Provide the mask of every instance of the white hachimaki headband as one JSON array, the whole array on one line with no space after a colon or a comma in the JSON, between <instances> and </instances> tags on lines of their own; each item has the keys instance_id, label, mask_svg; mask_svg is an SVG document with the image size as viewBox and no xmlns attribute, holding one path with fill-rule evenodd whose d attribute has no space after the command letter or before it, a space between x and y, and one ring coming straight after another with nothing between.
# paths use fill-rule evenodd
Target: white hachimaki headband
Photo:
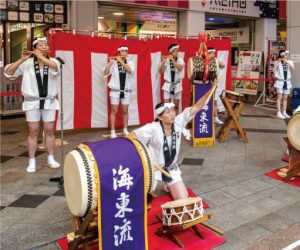
<instances>
[{"instance_id":1,"label":"white hachimaki headband","mask_svg":"<svg viewBox=\"0 0 300 250\"><path fill-rule=\"evenodd\" d=\"M207 51L208 53L215 52L217 51L214 49L208 49Z\"/></svg>"},{"instance_id":2,"label":"white hachimaki headband","mask_svg":"<svg viewBox=\"0 0 300 250\"><path fill-rule=\"evenodd\" d=\"M179 49L179 45L176 45L172 46L169 50L169 52L171 52L175 49Z\"/></svg>"},{"instance_id":3,"label":"white hachimaki headband","mask_svg":"<svg viewBox=\"0 0 300 250\"><path fill-rule=\"evenodd\" d=\"M118 50L119 53L121 50L128 51L128 47L119 47Z\"/></svg>"},{"instance_id":4,"label":"white hachimaki headband","mask_svg":"<svg viewBox=\"0 0 300 250\"><path fill-rule=\"evenodd\" d=\"M289 54L289 51L284 51L280 53L280 56L283 56Z\"/></svg>"},{"instance_id":5,"label":"white hachimaki headband","mask_svg":"<svg viewBox=\"0 0 300 250\"><path fill-rule=\"evenodd\" d=\"M33 46L40 42L46 42L47 44L47 38L45 37L41 37L43 38L38 38L32 42L32 46Z\"/></svg>"},{"instance_id":6,"label":"white hachimaki headband","mask_svg":"<svg viewBox=\"0 0 300 250\"><path fill-rule=\"evenodd\" d=\"M155 115L156 117L163 113L166 109L170 109L176 106L175 105L174 103L164 103L164 105L156 109L155 110Z\"/></svg>"}]
</instances>

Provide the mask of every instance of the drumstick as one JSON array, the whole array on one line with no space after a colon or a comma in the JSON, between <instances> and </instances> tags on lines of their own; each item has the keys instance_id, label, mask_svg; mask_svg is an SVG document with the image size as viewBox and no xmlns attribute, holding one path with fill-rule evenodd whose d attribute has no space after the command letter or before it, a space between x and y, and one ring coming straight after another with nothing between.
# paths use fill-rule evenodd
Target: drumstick
<instances>
[{"instance_id":1,"label":"drumstick","mask_svg":"<svg viewBox=\"0 0 300 250\"><path fill-rule=\"evenodd\" d=\"M207 98L204 104L204 106L206 106L210 100L210 99L215 91L216 87L217 89L217 84L214 84L210 92L210 93Z\"/></svg>"},{"instance_id":2,"label":"drumstick","mask_svg":"<svg viewBox=\"0 0 300 250\"><path fill-rule=\"evenodd\" d=\"M158 170L162 172L162 174L163 174L167 177L172 178L170 174L162 168L159 166L154 162L152 162L154 167Z\"/></svg>"}]
</instances>

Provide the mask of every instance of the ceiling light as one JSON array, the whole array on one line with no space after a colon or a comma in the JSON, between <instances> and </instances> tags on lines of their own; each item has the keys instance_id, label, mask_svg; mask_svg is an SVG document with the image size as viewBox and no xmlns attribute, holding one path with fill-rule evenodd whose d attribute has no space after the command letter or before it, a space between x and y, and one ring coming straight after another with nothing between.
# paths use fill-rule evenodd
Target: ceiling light
<instances>
[{"instance_id":1,"label":"ceiling light","mask_svg":"<svg viewBox=\"0 0 300 250\"><path fill-rule=\"evenodd\" d=\"M99 16L98 19L104 19L104 17L103 16Z\"/></svg>"},{"instance_id":2,"label":"ceiling light","mask_svg":"<svg viewBox=\"0 0 300 250\"><path fill-rule=\"evenodd\" d=\"M123 16L125 14L120 12L116 12L112 14L118 16Z\"/></svg>"}]
</instances>

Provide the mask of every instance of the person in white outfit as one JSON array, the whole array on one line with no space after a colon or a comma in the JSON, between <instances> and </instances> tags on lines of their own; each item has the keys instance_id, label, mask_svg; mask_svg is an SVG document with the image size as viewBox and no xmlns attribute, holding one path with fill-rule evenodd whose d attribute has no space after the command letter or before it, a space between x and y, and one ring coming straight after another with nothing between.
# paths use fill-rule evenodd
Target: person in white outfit
<instances>
[{"instance_id":1,"label":"person in white outfit","mask_svg":"<svg viewBox=\"0 0 300 250\"><path fill-rule=\"evenodd\" d=\"M60 74L60 63L55 59L48 56L49 52L49 48L46 37L41 38L35 38L32 43L33 47L33 51L25 51L21 53L21 58L14 63L10 64L5 67L5 76L10 79L14 79L23 74L22 85L22 94L24 97L24 101L22 107L25 112L28 125L28 144L29 164L26 170L28 173L36 172L36 165L35 156L37 145L37 139L39 132L39 125L41 116L44 124L44 130L48 155L47 164L52 168L56 168L60 167L60 164L54 160L54 135L53 131L56 112L59 108L59 104L56 98L58 91L58 77Z\"/></svg>"},{"instance_id":2,"label":"person in white outfit","mask_svg":"<svg viewBox=\"0 0 300 250\"><path fill-rule=\"evenodd\" d=\"M274 85L276 87L277 95L277 118L283 119L290 118L290 116L286 113L287 103L287 98L290 93L291 87L292 89L291 78L292 72L295 68L293 63L290 59L289 61L288 58L289 52L284 50L280 50L277 62L276 62L273 70L275 79L276 81Z\"/></svg>"},{"instance_id":3,"label":"person in white outfit","mask_svg":"<svg viewBox=\"0 0 300 250\"><path fill-rule=\"evenodd\" d=\"M118 55L110 60L105 69L104 73L105 77L111 76L108 86L109 86L110 90L111 114L110 113L111 134L111 138L116 138L115 125L116 116L118 111L118 107L121 100L122 107L123 121L123 134L128 135L129 133L127 128L128 126L128 108L130 101L131 86L134 84L135 65L132 61L127 58L128 54L128 47L122 46L118 48Z\"/></svg>"},{"instance_id":4,"label":"person in white outfit","mask_svg":"<svg viewBox=\"0 0 300 250\"><path fill-rule=\"evenodd\" d=\"M225 67L225 64L216 57L216 51L214 48L210 47L208 49L208 55L210 58L214 58L216 60L217 70L216 75L217 73L216 80L218 82L220 78L219 70ZM219 97L217 93L218 93L222 92L217 88L217 89L214 96L214 120L215 124L223 125L223 121L220 120L218 114L217 101Z\"/></svg>"},{"instance_id":5,"label":"person in white outfit","mask_svg":"<svg viewBox=\"0 0 300 250\"><path fill-rule=\"evenodd\" d=\"M176 115L174 103L159 103L155 109L156 118L155 122L149 123L131 132L129 136L140 141L149 147L149 154L157 165L165 169L171 175L171 179L163 175L158 171L155 172L155 189L158 181L164 181L168 189L169 189L174 200L188 198L188 193L184 183L181 177L181 172L177 162L180 150L181 138L182 131L186 125L203 107L207 98L212 90L211 90L198 100L194 106L186 108L182 113Z\"/></svg>"},{"instance_id":6,"label":"person in white outfit","mask_svg":"<svg viewBox=\"0 0 300 250\"><path fill-rule=\"evenodd\" d=\"M175 110L178 114L179 103L181 99L182 89L182 81L184 77L184 67L185 63L181 57L178 57L179 45L177 44L171 44L168 48L169 56L162 58L162 62L160 66L160 72L163 76L165 81L162 88L164 95L164 102L169 102L173 100L175 106Z\"/></svg>"}]
</instances>

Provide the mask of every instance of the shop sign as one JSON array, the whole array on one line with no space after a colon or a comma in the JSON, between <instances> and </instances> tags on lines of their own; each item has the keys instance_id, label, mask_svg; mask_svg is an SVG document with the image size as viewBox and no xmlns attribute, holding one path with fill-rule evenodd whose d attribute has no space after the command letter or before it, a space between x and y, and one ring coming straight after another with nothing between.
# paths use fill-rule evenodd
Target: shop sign
<instances>
[{"instance_id":1,"label":"shop sign","mask_svg":"<svg viewBox=\"0 0 300 250\"><path fill-rule=\"evenodd\" d=\"M237 80L235 86L235 91L244 94L252 95L256 95L257 94L258 84L258 80L252 80L254 79L258 79L260 74L260 69L261 63L262 53L258 51L240 51L239 58L238 69L237 74L237 78L243 78L243 80Z\"/></svg>"},{"instance_id":2,"label":"shop sign","mask_svg":"<svg viewBox=\"0 0 300 250\"><path fill-rule=\"evenodd\" d=\"M249 27L245 27L243 28L230 29L212 30L206 30L212 38L218 37L223 38L230 38L233 44L249 43Z\"/></svg>"},{"instance_id":3,"label":"shop sign","mask_svg":"<svg viewBox=\"0 0 300 250\"><path fill-rule=\"evenodd\" d=\"M1 1L0 6L0 13L1 21L6 22L11 22L9 21L18 22L43 23L67 23L67 1L17 1L9 0L7 1Z\"/></svg>"},{"instance_id":4,"label":"shop sign","mask_svg":"<svg viewBox=\"0 0 300 250\"><path fill-rule=\"evenodd\" d=\"M203 0L195 1L190 2L190 9L197 10L205 12L225 14L243 16L256 17L271 18L278 19L279 15L279 1L275 0L266 0L268 1L260 0Z\"/></svg>"},{"instance_id":5,"label":"shop sign","mask_svg":"<svg viewBox=\"0 0 300 250\"><path fill-rule=\"evenodd\" d=\"M290 58L293 62L298 64L299 62L300 64L300 54L291 54Z\"/></svg>"}]
</instances>

